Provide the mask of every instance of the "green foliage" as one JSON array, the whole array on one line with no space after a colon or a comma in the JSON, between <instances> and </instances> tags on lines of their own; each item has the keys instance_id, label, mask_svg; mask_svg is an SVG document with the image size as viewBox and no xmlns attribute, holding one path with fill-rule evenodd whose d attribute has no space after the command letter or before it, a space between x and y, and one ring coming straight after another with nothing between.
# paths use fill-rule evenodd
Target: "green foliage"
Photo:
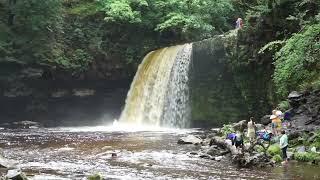
<instances>
[{"instance_id":1,"label":"green foliage","mask_svg":"<svg viewBox=\"0 0 320 180\"><path fill-rule=\"evenodd\" d=\"M277 41L273 41L266 44L265 46L260 49L258 53L261 54L265 52L266 51L279 50L279 46L280 48L285 42L286 41L275 40Z\"/></svg>"},{"instance_id":2,"label":"green foliage","mask_svg":"<svg viewBox=\"0 0 320 180\"><path fill-rule=\"evenodd\" d=\"M24 29L18 29L26 33L46 33L56 27L56 24L60 17L61 11L61 7L62 3L58 0L48 0L44 1L40 0L29 0L27 1L16 1L16 3L12 9L12 13L15 14L15 20L14 24L18 27Z\"/></svg>"},{"instance_id":3,"label":"green foliage","mask_svg":"<svg viewBox=\"0 0 320 180\"><path fill-rule=\"evenodd\" d=\"M289 39L288 39L286 43L275 56L275 70L274 74L273 79L278 89L278 93L283 97L287 96L288 92L294 90L301 90L301 84L308 84L320 81L320 63L319 59L320 55L320 24L317 24L306 27L304 32L295 34Z\"/></svg>"},{"instance_id":4,"label":"green foliage","mask_svg":"<svg viewBox=\"0 0 320 180\"><path fill-rule=\"evenodd\" d=\"M103 180L102 176L99 174L93 174L95 175L91 175L86 179L91 180Z\"/></svg>"},{"instance_id":5,"label":"green foliage","mask_svg":"<svg viewBox=\"0 0 320 180\"><path fill-rule=\"evenodd\" d=\"M278 105L278 109L282 110L280 111L285 111L289 109L290 107L290 105L288 101L286 99L285 101L281 101Z\"/></svg>"},{"instance_id":6,"label":"green foliage","mask_svg":"<svg viewBox=\"0 0 320 180\"><path fill-rule=\"evenodd\" d=\"M316 135L315 139L314 140L310 146L311 147L315 146L313 147L316 147L319 151L320 147L320 131L317 131L315 135Z\"/></svg>"},{"instance_id":7,"label":"green foliage","mask_svg":"<svg viewBox=\"0 0 320 180\"><path fill-rule=\"evenodd\" d=\"M68 10L69 13L75 15L82 17L85 17L96 14L98 11L98 5L95 1L93 2L89 1L91 2L82 2L77 4L73 7Z\"/></svg>"},{"instance_id":8,"label":"green foliage","mask_svg":"<svg viewBox=\"0 0 320 180\"><path fill-rule=\"evenodd\" d=\"M98 0L101 6L101 10L105 11L106 15L105 20L109 22L113 22L123 24L129 23L131 24L135 24L148 29L152 29L157 32L171 32L183 36L184 38L207 37L211 36L214 29L219 31L228 27L226 21L234 9L230 0L217 0L213 1L209 0L197 0L193 1L189 0L118 0Z\"/></svg>"},{"instance_id":9,"label":"green foliage","mask_svg":"<svg viewBox=\"0 0 320 180\"><path fill-rule=\"evenodd\" d=\"M294 156L295 160L305 162L311 162L317 160L319 160L320 156L318 153L306 152L302 152L300 153L295 153Z\"/></svg>"},{"instance_id":10,"label":"green foliage","mask_svg":"<svg viewBox=\"0 0 320 180\"><path fill-rule=\"evenodd\" d=\"M280 163L282 161L282 157L278 154L276 156L275 154L272 158L272 160L278 163Z\"/></svg>"},{"instance_id":11,"label":"green foliage","mask_svg":"<svg viewBox=\"0 0 320 180\"><path fill-rule=\"evenodd\" d=\"M234 132L235 132L232 126L233 125L228 124L227 126L225 123L221 129L221 132L224 137L228 136L226 135Z\"/></svg>"},{"instance_id":12,"label":"green foliage","mask_svg":"<svg viewBox=\"0 0 320 180\"><path fill-rule=\"evenodd\" d=\"M267 151L267 154L271 156L280 155L281 154L281 150L279 145L277 144L273 144L275 145L270 145Z\"/></svg>"},{"instance_id":13,"label":"green foliage","mask_svg":"<svg viewBox=\"0 0 320 180\"><path fill-rule=\"evenodd\" d=\"M63 68L75 71L83 71L87 69L90 63L93 59L90 55L83 50L81 49L76 49L72 54L70 57L63 56L63 55L56 58L55 61L56 64Z\"/></svg>"},{"instance_id":14,"label":"green foliage","mask_svg":"<svg viewBox=\"0 0 320 180\"><path fill-rule=\"evenodd\" d=\"M8 35L7 38L0 38L0 44L2 53L0 55L3 56L11 62L17 61L15 62L39 64L45 61L49 62L52 48L54 43L53 39L54 32L59 32L61 28L61 23L60 25L61 18L62 2L57 0L49 0L45 1L39 0L31 0L29 1L8 1L4 4L9 13L14 15L14 18L6 18L7 24L3 24L5 32L1 27L0 34L4 33Z\"/></svg>"}]
</instances>

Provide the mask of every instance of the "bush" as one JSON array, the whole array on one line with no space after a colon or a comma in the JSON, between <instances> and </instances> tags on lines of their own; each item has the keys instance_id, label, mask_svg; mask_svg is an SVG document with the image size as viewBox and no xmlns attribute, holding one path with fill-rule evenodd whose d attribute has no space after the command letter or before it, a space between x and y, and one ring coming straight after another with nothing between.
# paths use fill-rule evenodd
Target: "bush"
<instances>
[{"instance_id":1,"label":"bush","mask_svg":"<svg viewBox=\"0 0 320 180\"><path fill-rule=\"evenodd\" d=\"M229 124L227 125L224 124L222 128L221 127L221 132L224 137L228 136L226 135L233 132L234 132L234 130L232 126L232 125Z\"/></svg>"},{"instance_id":2,"label":"bush","mask_svg":"<svg viewBox=\"0 0 320 180\"><path fill-rule=\"evenodd\" d=\"M272 157L272 161L273 160L278 163L282 161L282 157L279 155L275 155Z\"/></svg>"},{"instance_id":3,"label":"bush","mask_svg":"<svg viewBox=\"0 0 320 180\"><path fill-rule=\"evenodd\" d=\"M311 162L316 161L320 159L320 155L316 153L308 152L302 152L300 153L295 153L294 156L295 160L303 162Z\"/></svg>"},{"instance_id":4,"label":"bush","mask_svg":"<svg viewBox=\"0 0 320 180\"><path fill-rule=\"evenodd\" d=\"M90 175L88 178L88 180L103 180L103 179L100 174L93 174L95 175Z\"/></svg>"},{"instance_id":5,"label":"bush","mask_svg":"<svg viewBox=\"0 0 320 180\"><path fill-rule=\"evenodd\" d=\"M291 38L287 40L285 45L276 53L275 58L275 71L273 77L273 79L277 87L278 94L282 97L286 97L290 91L295 90L304 90L303 88L307 87L313 84L317 85L320 80L319 76L319 72L317 68L320 64L318 58L320 55L320 45L319 41L320 35L320 24L314 24L316 25L307 26L303 32L301 33L294 34Z\"/></svg>"},{"instance_id":6,"label":"bush","mask_svg":"<svg viewBox=\"0 0 320 180\"><path fill-rule=\"evenodd\" d=\"M272 145L268 148L267 153L271 156L280 155L281 154L281 150L279 145L275 144L276 145Z\"/></svg>"},{"instance_id":7,"label":"bush","mask_svg":"<svg viewBox=\"0 0 320 180\"><path fill-rule=\"evenodd\" d=\"M278 108L283 111L285 111L289 109L290 107L290 105L288 101L286 100L287 101L282 101L278 104Z\"/></svg>"}]
</instances>

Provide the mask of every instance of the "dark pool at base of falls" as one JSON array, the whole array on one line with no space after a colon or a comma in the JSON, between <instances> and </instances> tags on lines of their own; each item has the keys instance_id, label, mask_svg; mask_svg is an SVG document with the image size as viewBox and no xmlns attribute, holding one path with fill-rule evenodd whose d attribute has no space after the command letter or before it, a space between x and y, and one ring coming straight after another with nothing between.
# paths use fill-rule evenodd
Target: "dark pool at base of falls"
<instances>
[{"instance_id":1,"label":"dark pool at base of falls","mask_svg":"<svg viewBox=\"0 0 320 180\"><path fill-rule=\"evenodd\" d=\"M279 167L268 169L239 169L227 162L220 162L204 159L189 154L190 152L195 151L200 147L192 145L178 145L177 141L181 137L199 130L176 130L172 129L148 131L122 131L107 127L89 127L87 128L62 128L40 129L14 130L1 130L0 135L0 145L4 157L16 163L16 167L21 169L32 179L85 179L90 175L98 173L107 179L320 179L319 167L305 164L290 164L286 167ZM114 151L118 156L114 158L110 156Z\"/></svg>"}]
</instances>

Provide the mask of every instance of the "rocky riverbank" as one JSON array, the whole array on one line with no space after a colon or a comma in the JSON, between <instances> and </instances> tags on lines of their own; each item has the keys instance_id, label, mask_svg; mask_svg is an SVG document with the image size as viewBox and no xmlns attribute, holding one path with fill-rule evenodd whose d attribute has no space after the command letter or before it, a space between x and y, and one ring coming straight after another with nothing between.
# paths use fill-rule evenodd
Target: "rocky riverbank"
<instances>
[{"instance_id":1,"label":"rocky riverbank","mask_svg":"<svg viewBox=\"0 0 320 180\"><path fill-rule=\"evenodd\" d=\"M231 132L239 131L246 135L247 123L246 119L229 125L224 125L222 128L214 129L202 134L189 135L189 136L179 139L178 144L193 144L200 147L198 152L190 152L190 154L203 158L211 159L217 161L225 160L227 161L231 161L236 165L240 167L260 167L273 166L282 161L280 148L278 144L279 137L273 137L270 143L259 140L249 143L248 139L244 138L244 147L240 151L231 145L231 141L225 139L226 135ZM302 162L308 162L315 165L320 165L320 94L320 90L309 92L293 92L288 95L288 105L286 112L289 116L289 126L284 127L289 137L289 144L288 153L289 159ZM270 128L270 115L266 115L259 121L263 124L255 124L257 132L265 127Z\"/></svg>"}]
</instances>

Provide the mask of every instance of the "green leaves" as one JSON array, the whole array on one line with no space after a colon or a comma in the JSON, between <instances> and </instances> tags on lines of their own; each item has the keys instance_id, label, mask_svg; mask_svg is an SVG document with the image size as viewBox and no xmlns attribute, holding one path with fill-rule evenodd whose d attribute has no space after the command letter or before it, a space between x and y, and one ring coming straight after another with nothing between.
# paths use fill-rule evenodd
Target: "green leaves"
<instances>
[{"instance_id":1,"label":"green leaves","mask_svg":"<svg viewBox=\"0 0 320 180\"><path fill-rule=\"evenodd\" d=\"M195 1L187 0L97 0L102 6L102 11L105 11L106 15L105 20L109 22L114 22L122 24L130 23L131 24L138 24L143 27L151 29L157 32L173 32L176 34L180 34L187 39L197 37L203 38L206 37L210 37L215 29L224 29L227 25L226 20L233 10L233 8L230 0L217 0L213 1L209 0L193 0Z\"/></svg>"},{"instance_id":2,"label":"green leaves","mask_svg":"<svg viewBox=\"0 0 320 180\"><path fill-rule=\"evenodd\" d=\"M275 70L274 74L273 79L275 83L278 88L278 92L280 96L285 97L290 91L295 90L301 90L301 85L312 83L315 81L319 81L320 73L320 60L319 62L320 54L319 44L320 36L320 24L317 24L306 27L304 32L296 34L294 34L291 38L287 40L285 45L276 53L275 58Z\"/></svg>"},{"instance_id":3,"label":"green leaves","mask_svg":"<svg viewBox=\"0 0 320 180\"><path fill-rule=\"evenodd\" d=\"M140 16L140 12L138 11L136 11L131 7L132 1L126 0L99 0L100 3L102 3L102 10L106 12L106 15L105 20L110 22L114 22L125 23L125 22L132 23L137 23L141 22Z\"/></svg>"}]
</instances>

